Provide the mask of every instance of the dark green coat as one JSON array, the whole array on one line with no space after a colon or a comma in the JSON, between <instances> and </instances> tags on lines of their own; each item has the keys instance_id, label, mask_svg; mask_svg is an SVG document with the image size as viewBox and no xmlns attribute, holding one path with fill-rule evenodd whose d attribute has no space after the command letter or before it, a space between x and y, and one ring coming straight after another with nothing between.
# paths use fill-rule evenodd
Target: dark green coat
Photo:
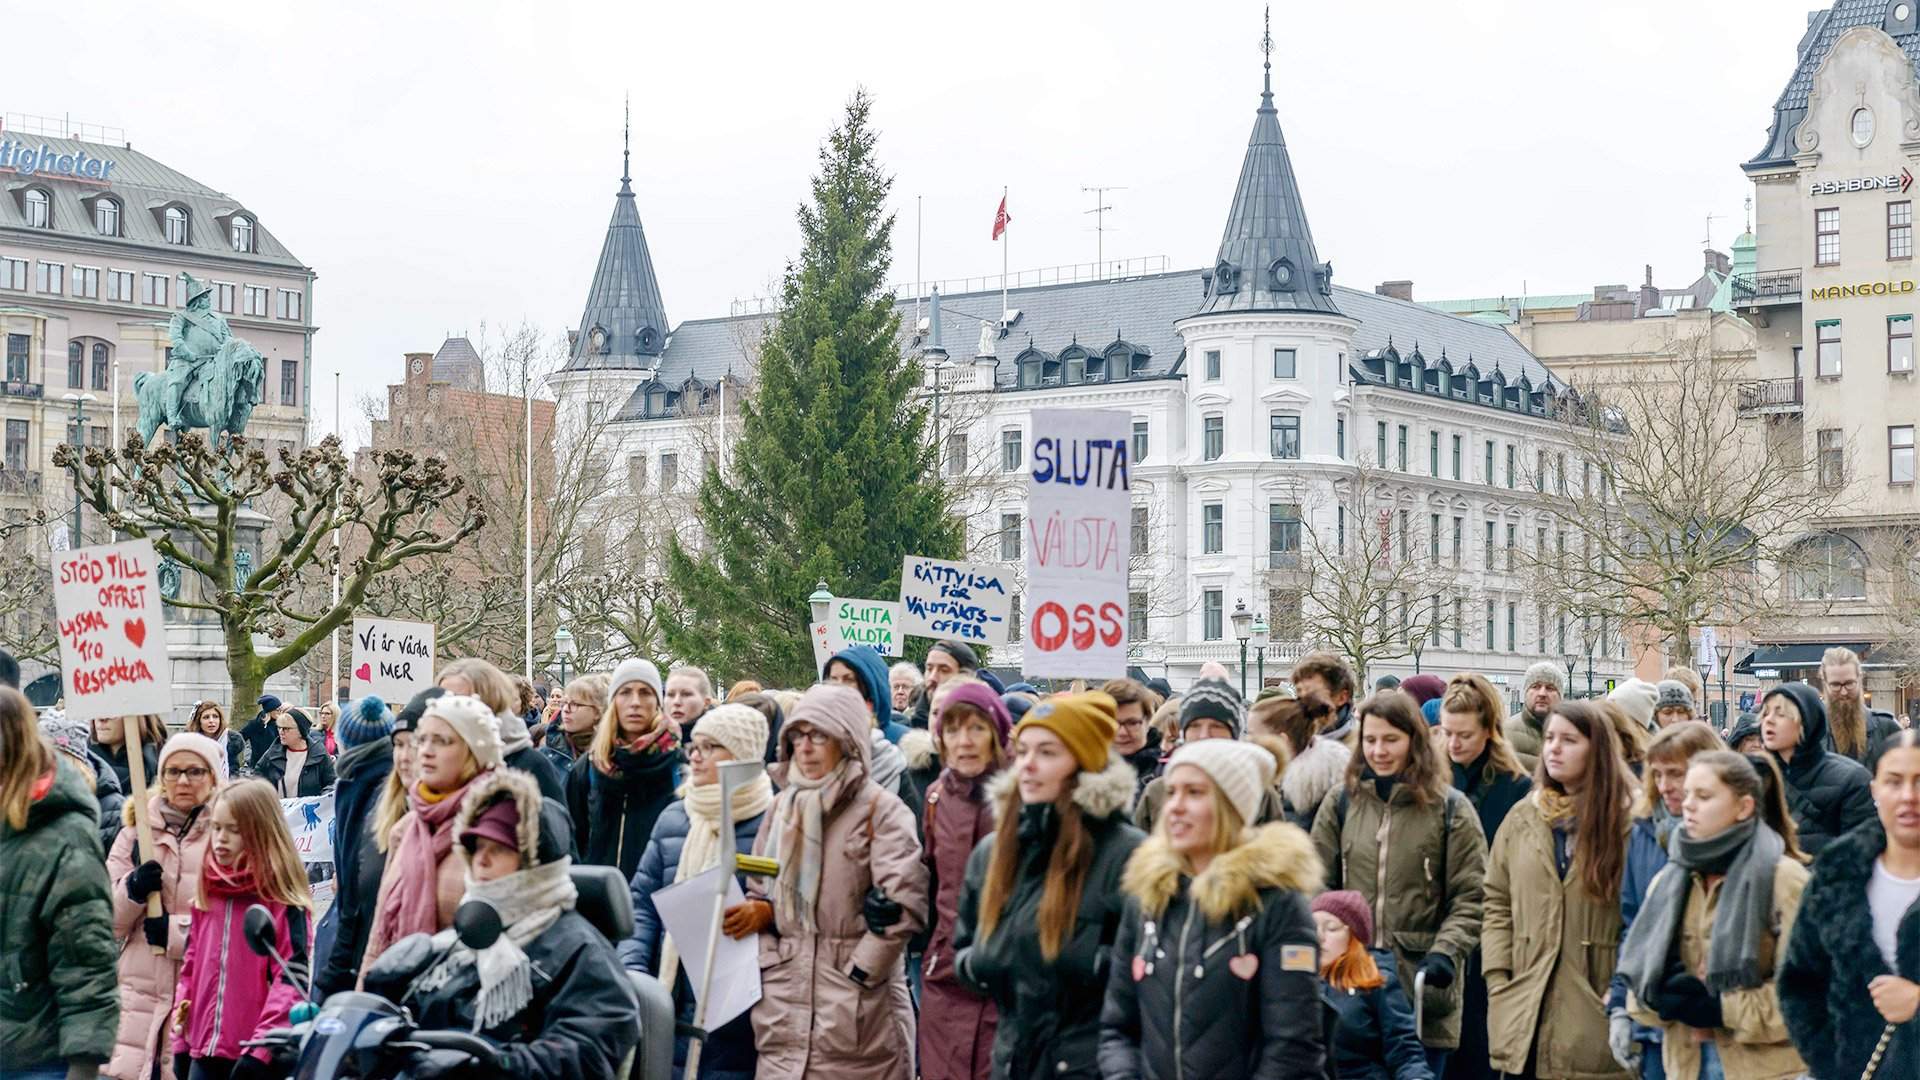
<instances>
[{"instance_id":1,"label":"dark green coat","mask_svg":"<svg viewBox=\"0 0 1920 1080\"><path fill-rule=\"evenodd\" d=\"M119 1018L117 954L105 861L98 833L98 805L80 771L62 754L55 752L56 778L47 795L30 805L26 828L17 832L0 818L0 1059L9 1069L64 1061L107 1062L114 1048Z\"/></svg>"}]
</instances>

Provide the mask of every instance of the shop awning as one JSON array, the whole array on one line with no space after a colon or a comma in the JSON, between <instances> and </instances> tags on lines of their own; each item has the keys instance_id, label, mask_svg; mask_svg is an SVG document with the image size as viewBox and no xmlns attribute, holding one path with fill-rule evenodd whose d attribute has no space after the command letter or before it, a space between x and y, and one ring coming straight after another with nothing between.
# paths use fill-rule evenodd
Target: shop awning
<instances>
[{"instance_id":1,"label":"shop awning","mask_svg":"<svg viewBox=\"0 0 1920 1080\"><path fill-rule=\"evenodd\" d=\"M1865 658L1871 646L1862 642L1794 642L1796 643L1762 644L1733 666L1732 671L1741 674L1754 674L1757 669L1789 670L1817 668L1826 650L1836 646L1845 646Z\"/></svg>"}]
</instances>

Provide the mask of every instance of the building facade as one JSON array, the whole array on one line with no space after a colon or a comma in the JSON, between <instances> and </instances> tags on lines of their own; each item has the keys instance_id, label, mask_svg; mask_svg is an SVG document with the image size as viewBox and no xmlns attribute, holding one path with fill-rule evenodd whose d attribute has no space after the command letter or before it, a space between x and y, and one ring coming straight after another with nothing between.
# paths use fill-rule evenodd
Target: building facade
<instances>
[{"instance_id":1,"label":"building facade","mask_svg":"<svg viewBox=\"0 0 1920 1080\"><path fill-rule=\"evenodd\" d=\"M1914 538L1920 526L1920 496L1916 496L1915 433L1920 420L1920 388L1915 387L1914 319L1920 311L1920 277L1913 260L1913 178L1920 169L1920 13L1905 0L1844 0L1811 15L1791 77L1776 104L1765 147L1742 166L1753 182L1756 213L1755 272L1738 293L1742 312L1755 325L1759 377L1742 405L1753 422L1802 447L1827 484L1843 492L1843 512L1830 520L1807 523L1807 567L1791 584L1810 614L1793 632L1761 646L1747 665L1759 674L1785 678L1816 677L1820 652L1830 645L1847 644L1866 657L1866 685L1876 707L1908 712L1916 703L1897 684L1896 671L1915 660L1897 627L1914 606Z\"/></svg>"},{"instance_id":2,"label":"building facade","mask_svg":"<svg viewBox=\"0 0 1920 1080\"><path fill-rule=\"evenodd\" d=\"M1327 642L1325 598L1370 542L1383 562L1422 568L1400 592L1389 575L1369 611L1401 644L1376 656L1368 675L1480 669L1518 692L1521 673L1536 660L1579 658L1599 683L1626 675L1626 644L1616 631L1545 610L1527 586L1525 551L1562 540L1549 523L1552 501L1592 493L1593 469L1575 458L1561 417L1577 396L1501 327L1433 310L1391 293L1343 288L1317 254L1267 76L1214 264L1195 270L900 298L902 353L922 361L946 481L958 487L972 558L1023 565L1026 464L1036 409L1103 408L1132 416L1131 664L1184 686L1207 660L1238 666L1243 652L1235 611L1269 638L1247 663L1276 680L1304 650ZM766 314L686 321L669 329L629 182L625 177L567 369L552 377L561 440L585 431L604 441L597 453L660 509L631 539L636 558L655 557L663 530L698 540L684 509L709 460L725 471L725 451ZM996 667L1019 668L1021 642L993 652Z\"/></svg>"}]
</instances>

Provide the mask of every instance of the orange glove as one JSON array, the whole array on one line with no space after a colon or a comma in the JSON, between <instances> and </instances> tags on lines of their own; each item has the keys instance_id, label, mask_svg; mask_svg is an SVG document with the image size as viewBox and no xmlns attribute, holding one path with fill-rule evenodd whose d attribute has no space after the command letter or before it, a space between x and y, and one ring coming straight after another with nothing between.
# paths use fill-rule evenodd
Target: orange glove
<instances>
[{"instance_id":1,"label":"orange glove","mask_svg":"<svg viewBox=\"0 0 1920 1080\"><path fill-rule=\"evenodd\" d=\"M191 1003L183 999L178 1002L174 1010L172 1021L172 1030L176 1032L185 1032L190 1018Z\"/></svg>"},{"instance_id":2,"label":"orange glove","mask_svg":"<svg viewBox=\"0 0 1920 1080\"><path fill-rule=\"evenodd\" d=\"M774 912L772 904L764 900L752 899L726 909L723 916L722 932L731 938L738 940L765 930L773 924Z\"/></svg>"}]
</instances>

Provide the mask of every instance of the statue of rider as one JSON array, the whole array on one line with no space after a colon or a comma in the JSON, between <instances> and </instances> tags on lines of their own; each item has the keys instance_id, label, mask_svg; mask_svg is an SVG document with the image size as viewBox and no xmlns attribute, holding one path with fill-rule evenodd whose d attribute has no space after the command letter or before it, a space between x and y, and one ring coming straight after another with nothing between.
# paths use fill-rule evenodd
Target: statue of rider
<instances>
[{"instance_id":1,"label":"statue of rider","mask_svg":"<svg viewBox=\"0 0 1920 1080\"><path fill-rule=\"evenodd\" d=\"M167 416L182 416L186 396L198 373L206 364L215 358L232 335L228 322L212 306L211 285L184 273L186 304L173 314L169 323L170 347L165 376Z\"/></svg>"}]
</instances>

